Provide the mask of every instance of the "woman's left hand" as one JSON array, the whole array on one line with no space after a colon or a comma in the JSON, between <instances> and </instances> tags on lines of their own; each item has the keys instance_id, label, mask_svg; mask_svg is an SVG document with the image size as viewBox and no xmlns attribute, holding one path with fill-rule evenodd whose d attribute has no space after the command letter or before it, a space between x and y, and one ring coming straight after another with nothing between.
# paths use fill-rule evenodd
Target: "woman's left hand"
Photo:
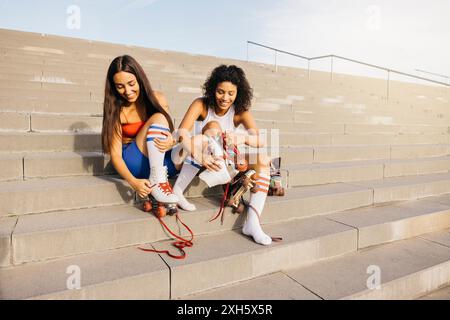
<instances>
[{"instance_id":1,"label":"woman's left hand","mask_svg":"<svg viewBox=\"0 0 450 320\"><path fill-rule=\"evenodd\" d=\"M158 138L154 139L155 144L159 151L161 152L165 152L171 149L172 149L175 144L175 140L173 138L172 134L169 132L162 132L163 135L167 138L163 140Z\"/></svg>"}]
</instances>

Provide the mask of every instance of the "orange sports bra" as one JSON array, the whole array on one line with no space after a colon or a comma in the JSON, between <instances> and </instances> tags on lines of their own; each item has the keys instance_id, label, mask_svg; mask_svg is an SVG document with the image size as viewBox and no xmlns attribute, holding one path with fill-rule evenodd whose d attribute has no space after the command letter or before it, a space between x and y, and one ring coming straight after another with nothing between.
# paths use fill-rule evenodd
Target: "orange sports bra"
<instances>
[{"instance_id":1,"label":"orange sports bra","mask_svg":"<svg viewBox=\"0 0 450 320\"><path fill-rule=\"evenodd\" d=\"M124 138L135 138L138 133L140 130L145 124L146 123L142 121L140 122L130 123L122 124L122 134Z\"/></svg>"}]
</instances>

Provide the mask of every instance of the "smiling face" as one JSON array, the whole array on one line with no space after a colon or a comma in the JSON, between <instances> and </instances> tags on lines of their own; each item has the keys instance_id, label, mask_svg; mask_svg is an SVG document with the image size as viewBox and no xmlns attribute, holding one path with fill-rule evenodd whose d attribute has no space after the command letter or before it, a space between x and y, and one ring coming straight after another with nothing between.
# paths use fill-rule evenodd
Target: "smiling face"
<instances>
[{"instance_id":1,"label":"smiling face","mask_svg":"<svg viewBox=\"0 0 450 320\"><path fill-rule=\"evenodd\" d=\"M228 109L234 102L236 98L237 94L237 86L230 82L226 81L227 82L222 82L217 85L215 92L216 103L217 107L221 110L228 110Z\"/></svg>"},{"instance_id":2,"label":"smiling face","mask_svg":"<svg viewBox=\"0 0 450 320\"><path fill-rule=\"evenodd\" d=\"M117 92L126 100L130 103L136 102L139 96L140 91L140 87L138 82L134 74L122 71L115 74L113 78Z\"/></svg>"}]
</instances>

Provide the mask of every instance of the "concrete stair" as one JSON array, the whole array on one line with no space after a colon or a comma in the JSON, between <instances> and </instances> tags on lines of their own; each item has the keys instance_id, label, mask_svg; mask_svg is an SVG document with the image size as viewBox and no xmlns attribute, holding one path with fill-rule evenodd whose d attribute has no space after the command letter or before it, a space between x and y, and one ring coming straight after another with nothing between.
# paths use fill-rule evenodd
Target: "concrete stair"
<instances>
[{"instance_id":1,"label":"concrete stair","mask_svg":"<svg viewBox=\"0 0 450 320\"><path fill-rule=\"evenodd\" d=\"M386 102L384 81L338 74L331 83L328 73L313 71L309 80L305 70L281 66L276 74L270 65L225 59L13 31L0 29L0 167L0 295L0 299L363 299L406 299L448 297L450 274L449 232L450 228L450 121L448 89L393 81L391 99ZM140 209L140 201L124 180L118 177L107 156L101 153L100 135L102 123L103 86L109 62L116 56L128 52L143 64L154 89L163 91L168 99L175 124L179 124L191 101L202 94L201 86L210 71L220 63L237 64L244 68L254 89L253 113L259 128L278 133L279 144L269 138L266 150L272 156L282 155L282 180L286 189L286 197L269 197L262 218L263 229L270 235L283 237L283 241L267 247L258 245L239 232L246 217L232 214L227 208L225 222L207 222L218 210L222 188L209 189L197 177L185 194L197 205L197 212L179 214L195 233L194 247L186 249L189 257L180 261L138 250L139 245L169 249L171 240L155 218ZM367 290L368 265L378 265L382 273L382 290ZM68 290L69 279L74 270L81 271L81 290ZM185 230L169 216L166 221L170 227L186 236ZM262 290L269 282L271 290Z\"/></svg>"},{"instance_id":2,"label":"concrete stair","mask_svg":"<svg viewBox=\"0 0 450 320\"><path fill-rule=\"evenodd\" d=\"M298 268L290 268L288 264L285 270L238 283L207 291L203 293L190 295L183 299L229 299L233 300L248 299L282 299L286 300L297 299L317 300L358 299L384 300L415 299L448 299L448 286L450 278L449 267L450 261L449 230L445 231L427 234L414 238L350 253L324 261L317 262ZM379 284L370 278L375 272L379 272ZM438 236L442 241L436 242Z\"/></svg>"}]
</instances>

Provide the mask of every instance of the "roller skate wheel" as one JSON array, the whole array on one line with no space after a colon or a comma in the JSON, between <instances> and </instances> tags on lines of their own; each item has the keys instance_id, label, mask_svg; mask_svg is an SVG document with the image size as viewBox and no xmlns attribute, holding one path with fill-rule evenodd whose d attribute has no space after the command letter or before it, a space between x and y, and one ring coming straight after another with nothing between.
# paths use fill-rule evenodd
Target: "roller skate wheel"
<instances>
[{"instance_id":1,"label":"roller skate wheel","mask_svg":"<svg viewBox=\"0 0 450 320\"><path fill-rule=\"evenodd\" d=\"M166 216L166 209L165 207L160 205L156 209L155 214L158 218L162 218Z\"/></svg>"},{"instance_id":2,"label":"roller skate wheel","mask_svg":"<svg viewBox=\"0 0 450 320\"><path fill-rule=\"evenodd\" d=\"M143 208L144 212L151 212L152 210L152 205L150 201L145 201L143 204Z\"/></svg>"}]
</instances>

